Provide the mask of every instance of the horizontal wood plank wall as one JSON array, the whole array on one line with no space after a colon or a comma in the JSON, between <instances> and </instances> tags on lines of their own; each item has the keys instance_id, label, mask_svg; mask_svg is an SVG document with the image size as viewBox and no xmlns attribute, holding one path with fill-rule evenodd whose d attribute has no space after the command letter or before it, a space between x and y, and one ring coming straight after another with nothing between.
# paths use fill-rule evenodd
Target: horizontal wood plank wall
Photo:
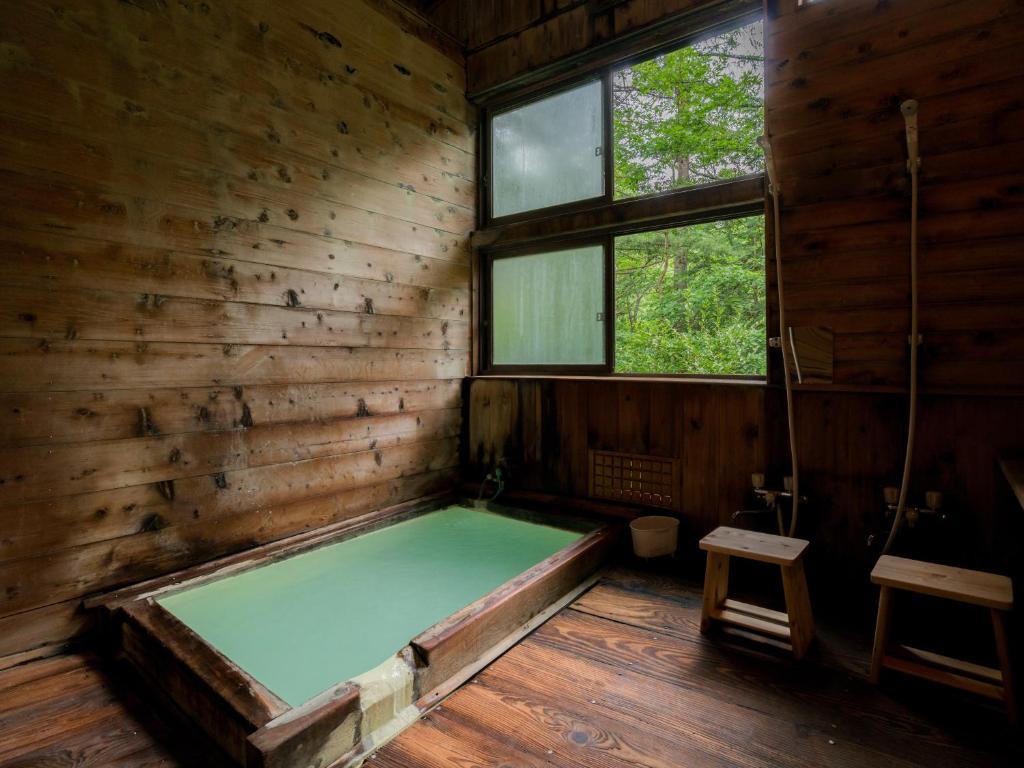
<instances>
[{"instance_id":1,"label":"horizontal wood plank wall","mask_svg":"<svg viewBox=\"0 0 1024 768\"><path fill-rule=\"evenodd\" d=\"M510 465L510 486L580 497L588 496L588 451L594 449L679 459L682 480L680 505L686 526L684 535L704 532L725 521L745 504L750 473L765 467L766 386L736 385L657 383L624 380L483 378L473 380L470 388L467 449L471 466L483 472L504 459Z\"/></svg>"},{"instance_id":2,"label":"horizontal wood plank wall","mask_svg":"<svg viewBox=\"0 0 1024 768\"><path fill-rule=\"evenodd\" d=\"M85 626L77 609L80 597L449 487L458 475L461 381L467 371L470 328L468 234L474 223L474 111L465 100L464 62L394 5L352 0L177 2L101 0L60 5L32 0L4 20L0 41L0 340L0 657L66 641Z\"/></svg>"},{"instance_id":3,"label":"horizontal wood plank wall","mask_svg":"<svg viewBox=\"0 0 1024 768\"><path fill-rule=\"evenodd\" d=\"M503 460L509 467L510 487L578 497L588 496L588 450L599 449L679 459L681 470L681 515L686 546L679 565L698 578L703 567L694 542L720 524L731 524L734 511L761 508L750 487L750 473L765 472L775 487L789 467L783 396L778 389L754 385L579 379L478 378L472 381L468 400L467 451L470 465L478 477ZM903 461L902 431L906 416L905 396L895 393L799 392L796 397L802 485L809 500L802 508L799 534L814 542L809 551L815 591L836 590L864 601L862 607L871 608L874 595L867 577L878 555L878 545L868 547L868 538L886 533L881 487L898 484ZM1024 399L928 396L922 398L913 490L915 501L931 488L943 491L950 521L936 526L931 519L900 537L901 553L1003 572L1016 572L1021 527L1013 498L996 465L997 456L1021 445ZM737 523L771 530L775 520L763 517Z\"/></svg>"},{"instance_id":4,"label":"horizontal wood plank wall","mask_svg":"<svg viewBox=\"0 0 1024 768\"><path fill-rule=\"evenodd\" d=\"M835 332L835 385L848 392L800 392L796 397L805 488L821 500L823 518L808 529L838 557L844 540L849 548L833 578L854 587L875 556L862 545L869 534L884 535L880 488L898 484L903 457L908 376L910 187L901 101L913 97L920 103L920 236L919 269L922 396L911 489L912 503L921 503L926 489L944 491L949 523L902 533L899 543L909 555L1020 575L1020 522L996 465L998 455L1024 450L1024 162L1024 52L1019 37L1024 11L1020 0L910 0L881 4L864 0L797 7L796 0L781 0L770 7L766 39L767 111L783 193L782 231L788 322L793 326L824 325Z\"/></svg>"},{"instance_id":5,"label":"horizontal wood plank wall","mask_svg":"<svg viewBox=\"0 0 1024 768\"><path fill-rule=\"evenodd\" d=\"M905 439L909 301L909 188L901 100L920 100L921 156L921 384L924 389L911 494L916 504L930 488L945 492L950 523L903 534L899 544L910 554L1023 575L1014 561L1020 547L1019 511L997 469L996 456L1024 448L1024 50L1020 42L1024 5L1020 0L848 0L797 7L796 0L769 2L767 113L783 187L784 264L790 325L825 325L836 332L836 385L798 391L796 399L803 488L810 498L799 531L813 540L814 587L861 595L867 608L875 598L866 576L878 552L865 546L869 535L885 534L881 488L899 483ZM784 405L780 390L713 384L505 379L473 381L467 452L478 470L504 455L513 466L513 484L585 496L588 448L645 452L682 459L684 526L696 536L727 520L733 511L750 505L749 473L766 469L777 477L788 463ZM584 3L495 3L503 9L470 21L469 88L496 83L536 65L531 56L558 58L594 43L584 28L575 44L554 33L561 15L585 12ZM775 328L774 262L769 261L769 311ZM618 10L658 5L626 2Z\"/></svg>"},{"instance_id":6,"label":"horizontal wood plank wall","mask_svg":"<svg viewBox=\"0 0 1024 768\"><path fill-rule=\"evenodd\" d=\"M796 6L796 0L781 0L767 27L767 120L772 136L784 199L782 223L788 323L827 326L835 332L835 383L860 388L905 386L908 374L910 181L907 173L904 125L898 104L913 97L920 103L920 263L921 385L927 389L951 392L1024 393L1024 101L1024 50L1018 34L1024 22L1024 4L1018 0L905 0L882 4L866 0Z\"/></svg>"},{"instance_id":7,"label":"horizontal wood plank wall","mask_svg":"<svg viewBox=\"0 0 1024 768\"><path fill-rule=\"evenodd\" d=\"M649 25L673 14L694 9L709 0L624 0L596 13L593 0L474 0L464 20L467 50L467 79L469 94L482 92L506 82L521 74Z\"/></svg>"},{"instance_id":8,"label":"horizontal wood plank wall","mask_svg":"<svg viewBox=\"0 0 1024 768\"><path fill-rule=\"evenodd\" d=\"M476 18L479 9L476 4L467 3L462 0L400 0L403 4L415 11L437 29L444 33L463 53L467 43L467 25L470 19Z\"/></svg>"}]
</instances>

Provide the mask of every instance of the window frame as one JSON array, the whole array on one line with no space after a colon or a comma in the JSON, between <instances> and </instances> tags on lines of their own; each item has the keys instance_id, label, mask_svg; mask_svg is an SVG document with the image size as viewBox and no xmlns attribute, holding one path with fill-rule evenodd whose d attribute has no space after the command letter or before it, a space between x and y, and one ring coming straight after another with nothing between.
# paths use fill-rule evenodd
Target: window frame
<instances>
[{"instance_id":1,"label":"window frame","mask_svg":"<svg viewBox=\"0 0 1024 768\"><path fill-rule=\"evenodd\" d=\"M620 236L756 215L765 216L765 271L766 293L769 286L768 255L771 234L764 172L669 190L616 199L614 185L614 72L767 17L760 9L734 2L724 3L721 16L694 29L685 29L669 39L659 38L655 45L645 47L641 42L635 49L589 68L576 64L567 76L557 76L539 86L528 85L504 93L479 107L478 160L478 218L481 226L472 236L474 311L473 375L594 375L603 377L728 380L764 382L771 377L771 355L767 354L771 308L766 301L766 374L629 373L615 372L615 238ZM494 365L492 351L491 275L493 260L596 243L603 243L605 271L605 364L599 365L530 364L522 365ZM604 189L602 195L497 217L492 216L492 186L493 174L491 120L498 115L597 80L602 82Z\"/></svg>"},{"instance_id":2,"label":"window frame","mask_svg":"<svg viewBox=\"0 0 1024 768\"><path fill-rule=\"evenodd\" d=\"M563 374L608 374L614 371L614 235L571 237L487 250L481 253L480 265L483 290L480 294L481 314L480 324L483 331L481 335L482 353L485 364L484 369L490 374L540 373ZM493 338L491 332L493 326L492 273L494 260L597 245L602 246L604 271L604 318L603 337L606 362L599 364L508 364L495 365L493 361Z\"/></svg>"},{"instance_id":3,"label":"window frame","mask_svg":"<svg viewBox=\"0 0 1024 768\"><path fill-rule=\"evenodd\" d=\"M480 180L481 196L481 220L489 227L587 209L597 203L610 203L613 199L614 154L609 144L613 126L611 122L613 113L612 106L611 77L602 71L599 76L586 76L533 93L514 101L494 107L486 107L481 110L481 156L483 172ZM493 216L493 148L492 122L495 117L594 82L601 82L602 140L602 167L603 191L598 195L587 198L499 216Z\"/></svg>"}]
</instances>

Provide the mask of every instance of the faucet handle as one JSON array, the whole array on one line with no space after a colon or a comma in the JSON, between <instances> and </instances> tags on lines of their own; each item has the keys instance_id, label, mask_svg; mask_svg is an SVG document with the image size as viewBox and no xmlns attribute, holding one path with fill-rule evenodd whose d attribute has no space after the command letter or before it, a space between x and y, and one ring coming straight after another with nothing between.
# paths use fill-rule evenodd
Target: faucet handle
<instances>
[{"instance_id":1,"label":"faucet handle","mask_svg":"<svg viewBox=\"0 0 1024 768\"><path fill-rule=\"evenodd\" d=\"M943 499L941 491L926 491L925 498L926 504L929 509L937 510L941 507Z\"/></svg>"},{"instance_id":2,"label":"faucet handle","mask_svg":"<svg viewBox=\"0 0 1024 768\"><path fill-rule=\"evenodd\" d=\"M897 503L899 498L899 488L891 486L886 486L883 490L884 501L888 504L893 505Z\"/></svg>"},{"instance_id":3,"label":"faucet handle","mask_svg":"<svg viewBox=\"0 0 1024 768\"><path fill-rule=\"evenodd\" d=\"M753 473L751 476L751 483L755 489L759 489L764 487L765 479L765 475L762 473Z\"/></svg>"}]
</instances>

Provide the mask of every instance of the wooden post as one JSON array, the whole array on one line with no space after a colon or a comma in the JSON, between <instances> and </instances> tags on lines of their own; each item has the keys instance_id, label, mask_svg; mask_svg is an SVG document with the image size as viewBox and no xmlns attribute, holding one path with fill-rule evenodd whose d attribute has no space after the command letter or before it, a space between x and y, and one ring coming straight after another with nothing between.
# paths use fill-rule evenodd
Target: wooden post
<instances>
[{"instance_id":1,"label":"wooden post","mask_svg":"<svg viewBox=\"0 0 1024 768\"><path fill-rule=\"evenodd\" d=\"M706 634L711 628L713 617L717 610L726 599L728 591L729 567L729 556L714 552L708 552L703 598L701 622L701 632Z\"/></svg>"},{"instance_id":2,"label":"wooden post","mask_svg":"<svg viewBox=\"0 0 1024 768\"><path fill-rule=\"evenodd\" d=\"M880 591L878 612L877 616L870 674L870 681L874 684L878 684L880 680L881 670L888 638L889 624L891 613L890 588L883 586Z\"/></svg>"}]
</instances>

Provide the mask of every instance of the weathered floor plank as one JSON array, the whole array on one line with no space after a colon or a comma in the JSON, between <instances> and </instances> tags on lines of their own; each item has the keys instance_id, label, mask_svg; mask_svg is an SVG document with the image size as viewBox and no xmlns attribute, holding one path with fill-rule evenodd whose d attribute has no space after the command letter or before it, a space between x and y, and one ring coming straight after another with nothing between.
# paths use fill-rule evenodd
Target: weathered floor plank
<instances>
[{"instance_id":1,"label":"weathered floor plank","mask_svg":"<svg viewBox=\"0 0 1024 768\"><path fill-rule=\"evenodd\" d=\"M660 576L616 570L366 762L370 768L538 768L556 766L575 768L674 768L876 766L945 768L1024 765L1023 746L997 708L957 693L893 678L881 690L867 684L857 649L825 632L810 657L797 665L784 654L758 650L726 637L704 638L697 632L700 598L693 588ZM145 691L86 656L66 656L35 662L0 673L0 767L85 766L92 768L180 768L195 766L227 767L224 757L184 724L161 714Z\"/></svg>"},{"instance_id":2,"label":"weathered floor plank","mask_svg":"<svg viewBox=\"0 0 1024 768\"><path fill-rule=\"evenodd\" d=\"M699 634L699 593L663 577L615 571L449 698L443 705L378 752L370 766L393 768L562 765L583 768L621 766L823 766L995 766L1020 764L1024 752L999 711L953 693L894 679L879 691L854 671L863 667L849 661L856 652L826 633L811 658L797 665L784 655L756 650L725 638L706 639Z\"/></svg>"},{"instance_id":3,"label":"weathered floor plank","mask_svg":"<svg viewBox=\"0 0 1024 768\"><path fill-rule=\"evenodd\" d=\"M186 766L227 768L228 762L206 739L149 702L142 684L126 671L102 665L91 655L70 655L23 665L0 674L0 765L4 768L178 768Z\"/></svg>"}]
</instances>

